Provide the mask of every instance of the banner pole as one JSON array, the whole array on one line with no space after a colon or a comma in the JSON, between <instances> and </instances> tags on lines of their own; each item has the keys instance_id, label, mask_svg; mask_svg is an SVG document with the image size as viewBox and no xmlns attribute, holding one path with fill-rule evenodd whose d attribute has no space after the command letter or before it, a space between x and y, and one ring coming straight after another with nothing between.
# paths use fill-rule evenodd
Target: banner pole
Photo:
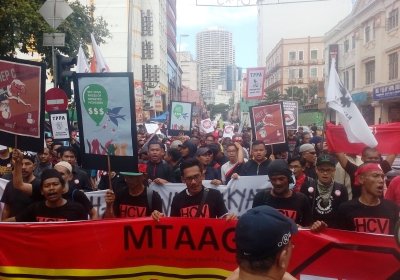
<instances>
[{"instance_id":1,"label":"banner pole","mask_svg":"<svg viewBox=\"0 0 400 280\"><path fill-rule=\"evenodd\" d=\"M111 173L111 169L110 156L111 155L107 154L107 161L108 177L109 188L110 190L114 189L112 188Z\"/></svg>"},{"instance_id":2,"label":"banner pole","mask_svg":"<svg viewBox=\"0 0 400 280\"><path fill-rule=\"evenodd\" d=\"M18 145L17 141L18 137L15 133L14 142L14 148L17 149L18 149L18 146L17 143Z\"/></svg>"}]
</instances>

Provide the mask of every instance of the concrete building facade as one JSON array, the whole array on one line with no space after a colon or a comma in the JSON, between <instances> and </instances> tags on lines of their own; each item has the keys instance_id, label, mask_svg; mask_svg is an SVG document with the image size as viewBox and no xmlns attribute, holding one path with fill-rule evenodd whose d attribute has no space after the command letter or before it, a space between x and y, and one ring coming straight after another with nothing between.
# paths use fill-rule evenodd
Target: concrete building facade
<instances>
[{"instance_id":1,"label":"concrete building facade","mask_svg":"<svg viewBox=\"0 0 400 280\"><path fill-rule=\"evenodd\" d=\"M307 37L305 38L281 39L271 52L266 56L266 90L267 94L274 91L278 92L285 100L293 100L293 92L290 92L296 87L301 88L308 94L303 97L303 103L311 109L318 109L318 102L324 94L323 88L324 74L324 46L323 37Z\"/></svg>"},{"instance_id":2,"label":"concrete building facade","mask_svg":"<svg viewBox=\"0 0 400 280\"><path fill-rule=\"evenodd\" d=\"M400 121L400 78L399 74L400 36L399 18L400 0L382 0L378 1L366 0L358 0L355 5L350 15L340 22L325 35L325 60L327 61L335 54L337 58L337 68L339 75L345 86L351 93L354 101L358 106L368 124L373 124ZM327 77L329 70L328 62L325 71Z\"/></svg>"},{"instance_id":3,"label":"concrete building facade","mask_svg":"<svg viewBox=\"0 0 400 280\"><path fill-rule=\"evenodd\" d=\"M198 80L198 65L197 61L194 60L192 55L190 52L184 51L186 52L178 52L177 55L178 61L182 71L182 85L193 90L197 90L199 89Z\"/></svg>"}]
</instances>

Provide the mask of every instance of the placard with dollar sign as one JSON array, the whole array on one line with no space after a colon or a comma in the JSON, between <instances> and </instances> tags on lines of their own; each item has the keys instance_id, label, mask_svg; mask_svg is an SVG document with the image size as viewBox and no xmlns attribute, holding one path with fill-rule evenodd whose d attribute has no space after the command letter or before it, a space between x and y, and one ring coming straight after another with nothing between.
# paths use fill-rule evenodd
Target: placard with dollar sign
<instances>
[{"instance_id":1,"label":"placard with dollar sign","mask_svg":"<svg viewBox=\"0 0 400 280\"><path fill-rule=\"evenodd\" d=\"M91 119L95 122L97 126L101 123L107 110L108 101L108 97L107 92L103 86L96 84L92 84L83 89L83 102L85 109L89 115Z\"/></svg>"}]
</instances>

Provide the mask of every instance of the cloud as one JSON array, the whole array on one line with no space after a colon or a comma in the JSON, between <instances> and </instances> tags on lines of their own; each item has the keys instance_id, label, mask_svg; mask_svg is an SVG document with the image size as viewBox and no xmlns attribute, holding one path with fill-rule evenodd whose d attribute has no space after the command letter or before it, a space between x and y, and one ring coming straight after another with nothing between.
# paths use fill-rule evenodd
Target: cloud
<instances>
[{"instance_id":1,"label":"cloud","mask_svg":"<svg viewBox=\"0 0 400 280\"><path fill-rule=\"evenodd\" d=\"M180 28L203 28L209 26L218 26L222 27L231 26L236 26L240 25L244 22L252 22L257 16L257 7L247 7L233 8L221 7L199 6L196 5L196 0L177 0L177 26Z\"/></svg>"}]
</instances>

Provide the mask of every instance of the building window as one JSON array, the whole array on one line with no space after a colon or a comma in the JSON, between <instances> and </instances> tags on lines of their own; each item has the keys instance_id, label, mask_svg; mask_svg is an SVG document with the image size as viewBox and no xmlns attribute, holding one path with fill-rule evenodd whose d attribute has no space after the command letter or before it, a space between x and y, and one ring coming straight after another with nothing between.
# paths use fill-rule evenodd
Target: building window
<instances>
[{"instance_id":1,"label":"building window","mask_svg":"<svg viewBox=\"0 0 400 280\"><path fill-rule=\"evenodd\" d=\"M313 60L316 60L318 57L318 50L311 50L310 54L310 58Z\"/></svg>"},{"instance_id":2,"label":"building window","mask_svg":"<svg viewBox=\"0 0 400 280\"><path fill-rule=\"evenodd\" d=\"M347 38L344 42L344 51L347 52L349 51L349 41Z\"/></svg>"},{"instance_id":3,"label":"building window","mask_svg":"<svg viewBox=\"0 0 400 280\"><path fill-rule=\"evenodd\" d=\"M354 35L352 35L352 41L351 39L352 45L352 49L355 49L356 41L356 36Z\"/></svg>"},{"instance_id":4,"label":"building window","mask_svg":"<svg viewBox=\"0 0 400 280\"><path fill-rule=\"evenodd\" d=\"M296 78L296 69L289 69L289 80L292 80Z\"/></svg>"},{"instance_id":5,"label":"building window","mask_svg":"<svg viewBox=\"0 0 400 280\"><path fill-rule=\"evenodd\" d=\"M289 51L289 60L291 61L296 60L296 52L295 51L291 51L290 53Z\"/></svg>"},{"instance_id":6,"label":"building window","mask_svg":"<svg viewBox=\"0 0 400 280\"><path fill-rule=\"evenodd\" d=\"M351 76L352 89L356 88L355 87L355 68L352 68L351 71L351 75L352 77Z\"/></svg>"},{"instance_id":7,"label":"building window","mask_svg":"<svg viewBox=\"0 0 400 280\"><path fill-rule=\"evenodd\" d=\"M368 43L371 39L371 29L369 25L365 27L364 32L365 43Z\"/></svg>"},{"instance_id":8,"label":"building window","mask_svg":"<svg viewBox=\"0 0 400 280\"><path fill-rule=\"evenodd\" d=\"M398 7L390 12L389 13L386 24L386 29L387 31L391 30L396 27L398 26Z\"/></svg>"},{"instance_id":9,"label":"building window","mask_svg":"<svg viewBox=\"0 0 400 280\"><path fill-rule=\"evenodd\" d=\"M298 78L302 79L303 77L303 69L298 69Z\"/></svg>"},{"instance_id":10,"label":"building window","mask_svg":"<svg viewBox=\"0 0 400 280\"><path fill-rule=\"evenodd\" d=\"M349 70L348 72L347 70L343 72L343 76L344 86L348 91L349 89Z\"/></svg>"},{"instance_id":11,"label":"building window","mask_svg":"<svg viewBox=\"0 0 400 280\"><path fill-rule=\"evenodd\" d=\"M310 77L313 78L317 78L318 71L317 67L313 67L311 68L310 69Z\"/></svg>"},{"instance_id":12,"label":"building window","mask_svg":"<svg viewBox=\"0 0 400 280\"><path fill-rule=\"evenodd\" d=\"M370 61L366 63L365 62L365 67L366 81L366 85L373 84L375 81L375 61Z\"/></svg>"},{"instance_id":13,"label":"building window","mask_svg":"<svg viewBox=\"0 0 400 280\"><path fill-rule=\"evenodd\" d=\"M303 60L304 59L303 55L303 51L299 51L298 53L299 55L299 60Z\"/></svg>"},{"instance_id":14,"label":"building window","mask_svg":"<svg viewBox=\"0 0 400 280\"><path fill-rule=\"evenodd\" d=\"M389 55L389 80L396 79L398 78L398 63L399 59L398 56L398 52L396 52Z\"/></svg>"}]
</instances>

